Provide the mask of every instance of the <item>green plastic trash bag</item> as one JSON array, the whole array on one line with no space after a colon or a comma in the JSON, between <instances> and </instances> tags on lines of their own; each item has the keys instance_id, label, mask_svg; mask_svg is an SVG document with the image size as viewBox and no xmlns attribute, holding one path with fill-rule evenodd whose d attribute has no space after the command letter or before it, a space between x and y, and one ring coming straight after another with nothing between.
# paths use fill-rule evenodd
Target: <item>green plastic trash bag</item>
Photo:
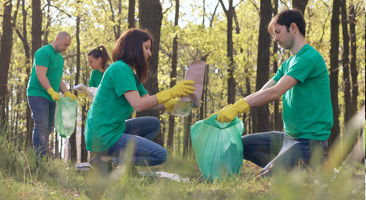
<instances>
[{"instance_id":1,"label":"green plastic trash bag","mask_svg":"<svg viewBox=\"0 0 366 200\"><path fill-rule=\"evenodd\" d=\"M244 128L243 122L238 118L236 118L231 122L222 123L216 120L217 114L208 119L199 121L190 127L191 133L191 138L194 152L204 179L212 181L217 178L220 179L225 176L231 176L229 175L239 174L243 161L243 146L241 138Z\"/></svg>"},{"instance_id":2,"label":"green plastic trash bag","mask_svg":"<svg viewBox=\"0 0 366 200\"><path fill-rule=\"evenodd\" d=\"M71 136L75 129L76 125L76 121L77 101L71 102L69 97L63 97L58 101L56 103L56 108L54 125L57 132L61 137L68 138Z\"/></svg>"}]
</instances>

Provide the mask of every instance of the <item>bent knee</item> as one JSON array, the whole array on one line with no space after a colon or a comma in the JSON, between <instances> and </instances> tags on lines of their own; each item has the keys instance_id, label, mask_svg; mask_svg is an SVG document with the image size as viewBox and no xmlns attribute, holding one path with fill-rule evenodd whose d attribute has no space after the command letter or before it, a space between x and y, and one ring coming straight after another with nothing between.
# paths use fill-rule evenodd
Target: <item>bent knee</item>
<instances>
[{"instance_id":1,"label":"bent knee","mask_svg":"<svg viewBox=\"0 0 366 200\"><path fill-rule=\"evenodd\" d=\"M166 149L164 148L162 148L157 157L157 162L161 164L167 161L168 155L168 153Z\"/></svg>"}]
</instances>

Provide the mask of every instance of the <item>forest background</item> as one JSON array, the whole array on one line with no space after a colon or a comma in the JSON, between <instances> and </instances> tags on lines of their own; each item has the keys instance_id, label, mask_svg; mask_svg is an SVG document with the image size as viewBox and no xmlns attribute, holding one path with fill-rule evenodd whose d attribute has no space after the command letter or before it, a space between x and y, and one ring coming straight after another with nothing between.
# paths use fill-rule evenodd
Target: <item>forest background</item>
<instances>
[{"instance_id":1,"label":"forest background","mask_svg":"<svg viewBox=\"0 0 366 200\"><path fill-rule=\"evenodd\" d=\"M101 44L105 45L110 55L118 36L130 27L148 29L154 37L149 77L145 87L151 95L172 86L182 80L189 64L195 60L202 60L206 62L206 67L201 107L193 110L191 115L186 118L175 117L166 112L149 111L134 113L133 117L148 115L160 118L162 127L155 141L168 149L171 156L183 157L192 155L189 127L193 124L226 105L259 90L276 72L283 61L291 56L290 52L278 47L267 31L267 26L272 17L281 10L295 7L303 11L307 23L306 36L307 42L320 52L324 58L329 71L334 118L334 125L329 142L330 146L338 136L342 136L346 122L365 104L365 0L226 0L203 0L197 1L169 0L86 0L62 1L40 0L2 0L0 10L1 15L0 78L0 102L1 128L8 131L7 140L19 149L31 148L33 123L27 101L26 90L35 51L42 46L50 43L59 31L67 31L72 37L72 44L65 53L64 79L69 89L81 83L87 86L91 71L87 59L87 52ZM85 120L90 104L80 104L78 111L79 115L77 128L80 138L74 133L68 140L58 137L56 131L51 134L50 153L55 158L62 158L73 161L86 162L89 155L85 148L84 131ZM282 100L252 110L246 114L239 115L245 126L244 134L275 130L283 131L282 116ZM64 146L68 146L66 154L62 153Z\"/></svg>"}]
</instances>

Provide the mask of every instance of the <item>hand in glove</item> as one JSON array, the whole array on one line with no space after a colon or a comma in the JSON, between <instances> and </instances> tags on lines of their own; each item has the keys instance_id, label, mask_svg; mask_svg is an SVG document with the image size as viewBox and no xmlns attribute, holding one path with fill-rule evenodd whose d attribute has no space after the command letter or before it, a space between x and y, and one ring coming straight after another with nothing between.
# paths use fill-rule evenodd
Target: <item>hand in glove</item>
<instances>
[{"instance_id":1,"label":"hand in glove","mask_svg":"<svg viewBox=\"0 0 366 200\"><path fill-rule=\"evenodd\" d=\"M165 103L168 101L173 98L177 98L183 96L188 96L194 92L195 88L192 86L190 85L194 84L194 81L190 80L186 80L177 84L173 87L170 89L164 90L156 94L157 99L160 105L161 104Z\"/></svg>"},{"instance_id":2,"label":"hand in glove","mask_svg":"<svg viewBox=\"0 0 366 200\"><path fill-rule=\"evenodd\" d=\"M71 102L73 102L77 100L77 97L69 91L68 91L64 93L64 97L69 97Z\"/></svg>"},{"instance_id":3,"label":"hand in glove","mask_svg":"<svg viewBox=\"0 0 366 200\"><path fill-rule=\"evenodd\" d=\"M231 106L225 109L220 110L218 113L217 120L221 122L231 122L239 113L243 113L248 111L250 110L250 106L249 105L244 99L241 99L235 103Z\"/></svg>"},{"instance_id":4,"label":"hand in glove","mask_svg":"<svg viewBox=\"0 0 366 200\"><path fill-rule=\"evenodd\" d=\"M171 113L175 105L179 100L180 99L172 99L170 100L164 104L165 108L167 112Z\"/></svg>"},{"instance_id":5,"label":"hand in glove","mask_svg":"<svg viewBox=\"0 0 366 200\"><path fill-rule=\"evenodd\" d=\"M78 92L78 94L77 92L78 96L82 97L86 97L87 95L87 93Z\"/></svg>"},{"instance_id":6,"label":"hand in glove","mask_svg":"<svg viewBox=\"0 0 366 200\"><path fill-rule=\"evenodd\" d=\"M61 97L59 93L55 92L53 88L51 86L48 90L47 88L47 92L51 97L54 101L57 101L61 99Z\"/></svg>"},{"instance_id":7,"label":"hand in glove","mask_svg":"<svg viewBox=\"0 0 366 200\"><path fill-rule=\"evenodd\" d=\"M214 113L213 113L206 118L204 119L209 119L210 118L214 115L219 113L219 112L232 106L232 104L229 104L227 105L219 111L218 111Z\"/></svg>"}]
</instances>

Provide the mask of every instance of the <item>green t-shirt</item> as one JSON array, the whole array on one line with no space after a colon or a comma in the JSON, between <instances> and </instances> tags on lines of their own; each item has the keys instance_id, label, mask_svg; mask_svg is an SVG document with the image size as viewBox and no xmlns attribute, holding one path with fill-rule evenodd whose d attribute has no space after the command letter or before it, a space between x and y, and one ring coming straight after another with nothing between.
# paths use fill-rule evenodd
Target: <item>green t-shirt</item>
<instances>
[{"instance_id":1,"label":"green t-shirt","mask_svg":"<svg viewBox=\"0 0 366 200\"><path fill-rule=\"evenodd\" d=\"M35 52L31 75L28 83L27 92L27 96L41 96L46 98L54 102L52 98L43 87L39 81L37 77L35 66L39 65L48 68L46 75L54 91L58 92L60 85L63 72L64 60L61 54L55 51L51 44L42 47Z\"/></svg>"},{"instance_id":2,"label":"green t-shirt","mask_svg":"<svg viewBox=\"0 0 366 200\"><path fill-rule=\"evenodd\" d=\"M124 93L131 90L139 92L140 96L147 94L147 92L141 83L140 84L131 68L125 63L121 61L116 61L108 67L100 84L90 109L87 116L85 136L86 140L86 146L87 150L97 152L106 151L114 145L123 133L125 129L125 120L133 113L133 108L125 97Z\"/></svg>"},{"instance_id":3,"label":"green t-shirt","mask_svg":"<svg viewBox=\"0 0 366 200\"><path fill-rule=\"evenodd\" d=\"M90 77L89 83L89 87L98 87L102 79L104 73L103 73L98 70L93 70Z\"/></svg>"},{"instance_id":4,"label":"green t-shirt","mask_svg":"<svg viewBox=\"0 0 366 200\"><path fill-rule=\"evenodd\" d=\"M281 79L282 76L287 75L292 77L299 81L296 85L283 94L283 116L285 132L291 137L318 140L328 140L333 124L333 113L331 101L329 77L327 69L324 60L318 51L309 45L307 43L298 53L285 61L277 72L273 79L277 82Z\"/></svg>"},{"instance_id":5,"label":"green t-shirt","mask_svg":"<svg viewBox=\"0 0 366 200\"><path fill-rule=\"evenodd\" d=\"M89 87L98 87L103 77L104 71L103 73L98 70L93 70L91 75L90 78L89 83ZM108 66L107 69L109 66L108 64Z\"/></svg>"}]
</instances>

